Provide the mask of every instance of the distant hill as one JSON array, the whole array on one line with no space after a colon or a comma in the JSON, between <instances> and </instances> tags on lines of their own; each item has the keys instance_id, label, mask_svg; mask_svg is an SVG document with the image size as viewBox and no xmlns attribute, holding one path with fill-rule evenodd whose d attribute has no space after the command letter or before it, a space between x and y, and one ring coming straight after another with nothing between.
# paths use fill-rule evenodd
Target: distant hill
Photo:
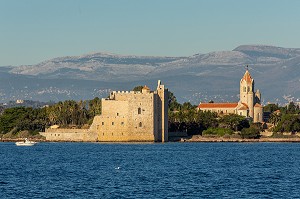
<instances>
[{"instance_id":1,"label":"distant hill","mask_svg":"<svg viewBox=\"0 0 300 199\"><path fill-rule=\"evenodd\" d=\"M201 101L238 101L237 96L239 92L239 82L245 71L245 66L249 64L249 70L255 81L256 88L260 89L264 102L284 102L288 99L300 100L300 48L284 48L272 46L256 45L242 45L231 51L221 51L204 54L197 54L186 57L165 57L120 55L105 53L96 53L79 56L59 57L33 65L28 65L0 67L0 102L19 99L25 99L45 101L56 101L68 99L90 99L96 96L106 97L110 90L131 90L134 86L147 84L154 90L158 78L174 93L181 102L190 101L195 104Z\"/></svg>"}]
</instances>

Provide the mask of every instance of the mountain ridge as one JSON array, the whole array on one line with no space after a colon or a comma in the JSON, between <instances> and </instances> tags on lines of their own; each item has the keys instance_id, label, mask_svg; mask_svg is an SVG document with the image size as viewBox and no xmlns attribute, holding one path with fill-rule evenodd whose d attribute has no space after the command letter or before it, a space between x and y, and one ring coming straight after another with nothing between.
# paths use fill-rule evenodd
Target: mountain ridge
<instances>
[{"instance_id":1,"label":"mountain ridge","mask_svg":"<svg viewBox=\"0 0 300 199\"><path fill-rule=\"evenodd\" d=\"M300 48L286 48L264 45L241 45L230 51L216 51L208 53L196 54L189 56L174 57L154 56L121 55L112 53L90 53L85 55L60 57L47 60L34 65L9 66L1 69L2 76L9 75L15 75L16 82L19 77L30 78L33 82L27 81L27 88L37 89L32 84L36 81L44 81L49 83L35 93L31 91L31 96L37 99L41 98L41 89L47 90L58 81L62 81L66 79L71 82L70 87L62 86L65 90L69 90L71 94L64 97L68 99L73 96L75 98L89 98L93 96L79 90L76 87L89 91L89 80L94 82L91 87L96 89L97 81L99 84L99 88L105 85L107 90L119 90L118 87L128 90L135 84L145 85L145 83L152 84L161 79L170 90L175 93L180 101L190 101L196 104L205 99L217 101L233 101L239 91L239 81L245 70L245 66L249 64L249 69L256 83L257 87L262 91L262 95L265 101L279 102L284 101L283 96L290 96L297 100L300 96L300 72L299 68L300 62ZM0 86L0 100L11 98L15 99L17 95L15 89L9 89L9 85L5 86ZM54 99L63 100L64 98L58 89L53 95L59 95ZM19 92L25 92L23 88L19 88ZM78 84L84 84L84 87Z\"/></svg>"}]
</instances>

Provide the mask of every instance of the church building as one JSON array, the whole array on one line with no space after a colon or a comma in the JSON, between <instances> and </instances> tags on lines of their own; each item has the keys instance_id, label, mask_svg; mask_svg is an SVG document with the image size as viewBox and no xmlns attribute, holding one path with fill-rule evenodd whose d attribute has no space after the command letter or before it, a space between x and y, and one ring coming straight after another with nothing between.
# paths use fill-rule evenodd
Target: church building
<instances>
[{"instance_id":1,"label":"church building","mask_svg":"<svg viewBox=\"0 0 300 199\"><path fill-rule=\"evenodd\" d=\"M262 123L263 121L263 107L261 104L261 94L259 90L258 89L255 93L254 90L254 80L251 76L247 66L247 69L245 73L240 82L240 100L239 102L229 103L200 103L198 107L199 110L206 111L216 112L219 114L229 114L231 113L240 115L250 119L251 120L255 123L259 122Z\"/></svg>"}]
</instances>

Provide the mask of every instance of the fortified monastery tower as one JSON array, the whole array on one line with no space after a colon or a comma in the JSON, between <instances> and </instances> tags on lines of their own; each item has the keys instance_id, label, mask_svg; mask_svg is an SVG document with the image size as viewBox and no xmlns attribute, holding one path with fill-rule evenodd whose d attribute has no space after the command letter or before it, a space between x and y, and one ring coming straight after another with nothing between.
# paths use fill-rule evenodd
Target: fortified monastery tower
<instances>
[{"instance_id":1,"label":"fortified monastery tower","mask_svg":"<svg viewBox=\"0 0 300 199\"><path fill-rule=\"evenodd\" d=\"M97 134L97 141L111 142L120 141L140 141L163 142L168 141L168 90L163 86L159 79L156 91L152 91L146 86L143 87L141 92L137 91L115 91L111 92L109 97L102 99L102 114L95 117L93 123L89 129Z\"/></svg>"},{"instance_id":2,"label":"fortified monastery tower","mask_svg":"<svg viewBox=\"0 0 300 199\"><path fill-rule=\"evenodd\" d=\"M156 90L152 91L146 86L143 87L141 92L139 91L114 91L110 93L109 97L102 99L102 115L96 115L89 129L62 129L60 128L56 129L48 128L41 135L45 136L47 140L56 141L77 141L122 142L164 142L168 141L168 91L159 79Z\"/></svg>"}]
</instances>

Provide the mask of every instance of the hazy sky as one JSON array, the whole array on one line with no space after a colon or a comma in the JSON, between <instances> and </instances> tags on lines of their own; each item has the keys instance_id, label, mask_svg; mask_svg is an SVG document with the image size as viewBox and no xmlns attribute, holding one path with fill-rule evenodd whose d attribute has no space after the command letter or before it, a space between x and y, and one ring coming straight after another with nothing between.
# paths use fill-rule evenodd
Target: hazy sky
<instances>
[{"instance_id":1,"label":"hazy sky","mask_svg":"<svg viewBox=\"0 0 300 199\"><path fill-rule=\"evenodd\" d=\"M10 65L35 64L48 59L61 56L86 54L92 52L109 52L121 54L174 56L186 56L220 50L231 50L242 44L262 44L286 47L300 47L300 0L108 0L104 1L100 0L0 0L0 66Z\"/></svg>"}]
</instances>

